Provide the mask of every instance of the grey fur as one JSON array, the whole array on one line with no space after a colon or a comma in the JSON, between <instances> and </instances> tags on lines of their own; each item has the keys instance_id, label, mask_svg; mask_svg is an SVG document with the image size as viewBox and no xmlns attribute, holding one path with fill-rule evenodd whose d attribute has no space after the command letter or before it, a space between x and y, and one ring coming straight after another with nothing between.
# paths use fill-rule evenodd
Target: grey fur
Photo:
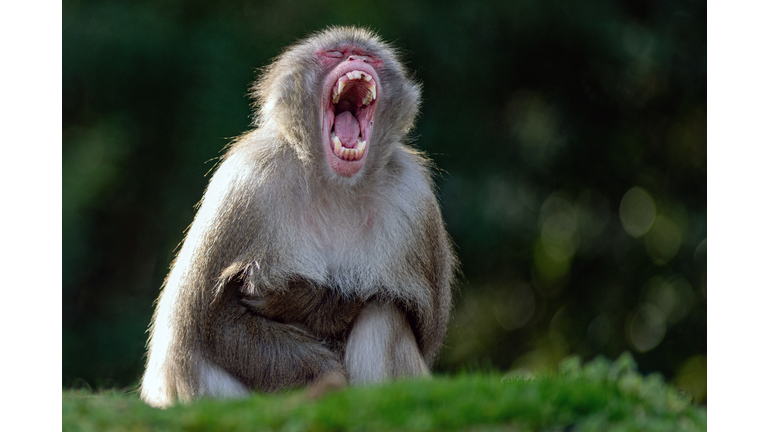
<instances>
[{"instance_id":1,"label":"grey fur","mask_svg":"<svg viewBox=\"0 0 768 432\"><path fill-rule=\"evenodd\" d=\"M256 101L256 128L233 143L210 182L192 226L164 284L150 328L147 368L142 380L141 398L151 405L161 407L203 396L240 396L243 386L252 391L269 392L313 383L328 375L363 376L365 371L350 371L345 359L349 334L368 334L371 322L390 327L382 330L392 351L386 358L360 357L380 364L363 367L387 370L385 378L424 373L438 355L447 327L456 262L433 191L428 160L405 144L419 109L420 90L402 66L395 51L369 31L356 28L330 28L290 47L269 66L254 87ZM321 86L327 72L312 56L318 51L351 43L383 61L377 69L381 94L365 165L354 177L337 176L328 166L321 143ZM370 348L371 344L357 343L349 349Z\"/></svg>"}]
</instances>

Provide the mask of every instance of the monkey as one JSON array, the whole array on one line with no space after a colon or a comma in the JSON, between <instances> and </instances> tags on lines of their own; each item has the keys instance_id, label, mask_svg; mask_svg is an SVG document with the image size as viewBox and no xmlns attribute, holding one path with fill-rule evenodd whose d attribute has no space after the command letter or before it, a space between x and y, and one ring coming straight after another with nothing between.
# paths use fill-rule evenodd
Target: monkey
<instances>
[{"instance_id":1,"label":"monkey","mask_svg":"<svg viewBox=\"0 0 768 432\"><path fill-rule=\"evenodd\" d=\"M371 30L353 27L330 27L292 45L263 70L252 89L255 110L253 129L234 140L218 163L157 300L149 331L146 368L140 383L140 397L149 405L162 408L203 397L226 398L311 386L329 380L357 386L405 377L429 376L446 334L458 264L435 194L433 162L411 146L410 136L421 102L421 87L401 62L401 54Z\"/></svg>"}]
</instances>

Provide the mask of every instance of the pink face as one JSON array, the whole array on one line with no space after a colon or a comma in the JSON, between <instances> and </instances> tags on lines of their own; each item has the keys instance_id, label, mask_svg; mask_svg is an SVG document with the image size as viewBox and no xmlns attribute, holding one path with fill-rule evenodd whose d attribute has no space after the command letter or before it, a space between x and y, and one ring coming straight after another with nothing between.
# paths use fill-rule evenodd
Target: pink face
<instances>
[{"instance_id":1,"label":"pink face","mask_svg":"<svg viewBox=\"0 0 768 432\"><path fill-rule=\"evenodd\" d=\"M329 71L324 82L322 93L322 136L324 150L330 167L336 174L346 177L351 177L358 173L364 165L371 144L370 138L375 116L376 108L380 95L379 78L376 71L382 64L381 60L366 53L354 45L346 45L334 50L322 50L315 53L316 58L325 69Z\"/></svg>"}]
</instances>

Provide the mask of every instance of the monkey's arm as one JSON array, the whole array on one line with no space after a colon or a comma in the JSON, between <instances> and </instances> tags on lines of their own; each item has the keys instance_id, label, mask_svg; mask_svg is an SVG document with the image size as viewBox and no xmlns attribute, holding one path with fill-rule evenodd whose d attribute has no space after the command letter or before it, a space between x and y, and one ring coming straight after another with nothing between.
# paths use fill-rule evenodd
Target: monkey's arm
<instances>
[{"instance_id":1,"label":"monkey's arm","mask_svg":"<svg viewBox=\"0 0 768 432\"><path fill-rule=\"evenodd\" d=\"M391 172L399 173L393 194L407 198L400 200L400 214L407 215L410 229L402 267L410 274L407 289L387 290L393 294L384 299L396 303L405 314L413 330L420 352L428 365L433 364L442 346L449 320L452 294L451 290L457 271L457 261L451 242L447 233L435 192L435 187L430 174L431 163L421 152L402 146L393 155Z\"/></svg>"},{"instance_id":2,"label":"monkey's arm","mask_svg":"<svg viewBox=\"0 0 768 432\"><path fill-rule=\"evenodd\" d=\"M284 323L297 324L307 328L311 333L321 338L331 337L340 339L347 332L363 304L358 298L347 299L326 287L319 286L307 281L298 280L290 282L286 290L265 293L261 295L244 297L241 301L248 309L268 319Z\"/></svg>"},{"instance_id":3,"label":"monkey's arm","mask_svg":"<svg viewBox=\"0 0 768 432\"><path fill-rule=\"evenodd\" d=\"M339 358L309 334L295 327L266 319L248 311L238 303L237 288L229 283L227 270L233 271L254 262L262 255L262 262L269 262L269 251L260 246L269 243L269 232L264 229L261 212L265 204L260 202L261 192L258 187L259 172L239 154L231 152L212 179L182 248L173 265L160 297L151 327L146 372L142 380L141 397L153 406L169 406L176 397L186 400L203 395L226 395L241 394L249 389L269 390L306 384L326 373L344 374Z\"/></svg>"},{"instance_id":4,"label":"monkey's arm","mask_svg":"<svg viewBox=\"0 0 768 432\"><path fill-rule=\"evenodd\" d=\"M420 349L427 364L431 365L435 360L441 348L445 335L450 314L452 293L451 288L456 270L456 258L444 225L437 200L431 195L425 202L424 211L425 217L422 221L416 241L418 245L416 249L422 252L419 256L412 256L413 261L418 263L424 277L421 282L431 301L418 303L408 302L404 303L405 312L411 322Z\"/></svg>"}]
</instances>

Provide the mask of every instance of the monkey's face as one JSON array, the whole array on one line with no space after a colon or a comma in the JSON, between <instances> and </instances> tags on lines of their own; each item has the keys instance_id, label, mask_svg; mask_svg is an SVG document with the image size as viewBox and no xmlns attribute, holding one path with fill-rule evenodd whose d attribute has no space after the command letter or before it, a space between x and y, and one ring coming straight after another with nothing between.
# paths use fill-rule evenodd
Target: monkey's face
<instances>
[{"instance_id":1,"label":"monkey's face","mask_svg":"<svg viewBox=\"0 0 768 432\"><path fill-rule=\"evenodd\" d=\"M368 30L348 27L328 29L286 50L265 72L253 88L257 104L256 126L267 136L275 129L282 139L274 144L292 148L303 163L322 173L323 178L336 185L355 185L385 166L397 145L402 143L414 124L420 102L420 88L400 62L397 52Z\"/></svg>"},{"instance_id":2,"label":"monkey's face","mask_svg":"<svg viewBox=\"0 0 768 432\"><path fill-rule=\"evenodd\" d=\"M348 44L336 49L322 50L315 53L318 62L329 71L324 80L321 99L322 133L323 148L330 168L338 175L351 177L358 173L365 164L370 146L376 144L371 142L371 134L374 124L378 102L381 96L381 86L376 69L381 66L381 60L353 44Z\"/></svg>"}]
</instances>

